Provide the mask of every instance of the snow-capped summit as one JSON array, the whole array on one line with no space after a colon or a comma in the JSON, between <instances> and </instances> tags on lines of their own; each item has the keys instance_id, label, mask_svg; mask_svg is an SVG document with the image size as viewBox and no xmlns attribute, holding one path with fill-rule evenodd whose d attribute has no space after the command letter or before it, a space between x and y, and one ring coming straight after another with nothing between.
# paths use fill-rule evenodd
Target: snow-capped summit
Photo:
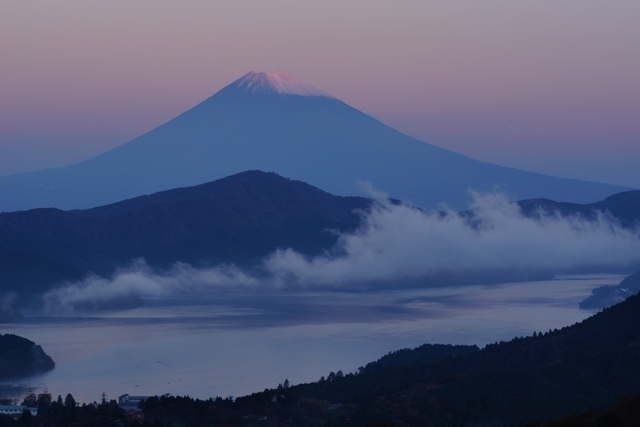
<instances>
[{"instance_id":1,"label":"snow-capped summit","mask_svg":"<svg viewBox=\"0 0 640 427\"><path fill-rule=\"evenodd\" d=\"M332 98L330 95L318 89L311 85L297 79L289 73L283 72L255 72L251 71L234 82L230 86L245 93L275 93L288 95L311 96L327 97Z\"/></svg>"}]
</instances>

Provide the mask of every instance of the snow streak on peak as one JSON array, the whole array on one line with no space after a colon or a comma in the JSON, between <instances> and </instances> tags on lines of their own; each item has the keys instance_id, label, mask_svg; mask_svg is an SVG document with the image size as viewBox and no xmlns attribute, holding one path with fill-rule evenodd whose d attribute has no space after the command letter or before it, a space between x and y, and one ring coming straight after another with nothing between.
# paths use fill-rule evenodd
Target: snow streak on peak
<instances>
[{"instance_id":1,"label":"snow streak on peak","mask_svg":"<svg viewBox=\"0 0 640 427\"><path fill-rule=\"evenodd\" d=\"M285 72L250 72L231 84L245 93L275 93L289 95L308 96L331 97L331 96L309 84L300 81L290 74Z\"/></svg>"}]
</instances>

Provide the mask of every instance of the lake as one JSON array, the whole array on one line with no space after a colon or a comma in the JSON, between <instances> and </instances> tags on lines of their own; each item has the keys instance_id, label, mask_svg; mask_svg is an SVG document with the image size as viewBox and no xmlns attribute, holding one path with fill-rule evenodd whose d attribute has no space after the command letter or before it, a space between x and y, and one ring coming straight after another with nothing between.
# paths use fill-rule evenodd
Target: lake
<instances>
[{"instance_id":1,"label":"lake","mask_svg":"<svg viewBox=\"0 0 640 427\"><path fill-rule=\"evenodd\" d=\"M360 292L291 292L277 291L179 295L144 300L144 306L133 310L48 317L38 312L27 312L23 323L2 325L2 333L13 333L35 341L56 361L58 367L49 374L21 381L21 385L29 385L39 392L46 386L54 396L70 393L80 402L99 401L104 391L110 400L122 394L151 395L168 393L200 398L238 396L275 387L287 378L293 384L315 381L333 371L351 372L393 350L430 343L473 344L479 345L570 325L594 313L578 309L578 302L587 297L595 286L619 283L623 275L593 275L577 277L559 277L553 280L496 285Z\"/></svg>"}]
</instances>

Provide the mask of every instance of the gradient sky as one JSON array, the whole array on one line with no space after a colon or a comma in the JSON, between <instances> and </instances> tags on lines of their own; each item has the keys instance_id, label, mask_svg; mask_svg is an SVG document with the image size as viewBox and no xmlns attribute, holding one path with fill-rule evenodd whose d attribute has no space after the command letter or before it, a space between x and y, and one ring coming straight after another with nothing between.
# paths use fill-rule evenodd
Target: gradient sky
<instances>
[{"instance_id":1,"label":"gradient sky","mask_svg":"<svg viewBox=\"0 0 640 427\"><path fill-rule=\"evenodd\" d=\"M482 2L440 1L389 1L367 0L308 2L275 0L267 1L113 1L105 2L67 1L0 2L0 175L71 164L133 139L194 105L249 71L286 71L398 129L433 144L482 160L549 174L640 187L640 1L547 1L523 2L490 0Z\"/></svg>"}]
</instances>

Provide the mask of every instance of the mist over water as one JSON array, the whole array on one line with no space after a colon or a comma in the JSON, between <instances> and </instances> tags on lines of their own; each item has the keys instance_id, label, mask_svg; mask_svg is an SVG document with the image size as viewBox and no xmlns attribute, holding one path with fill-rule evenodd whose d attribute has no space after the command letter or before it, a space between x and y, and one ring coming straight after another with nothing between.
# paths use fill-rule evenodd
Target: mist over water
<instances>
[{"instance_id":1,"label":"mist over water","mask_svg":"<svg viewBox=\"0 0 640 427\"><path fill-rule=\"evenodd\" d=\"M204 398L215 396L242 395L275 387L287 378L294 384L316 380L332 371L351 372L393 350L429 343L484 344L572 324L593 314L578 308L578 302L588 296L594 286L619 283L621 276L598 276L486 286L469 286L353 292L337 291L289 291L283 290L192 293L144 298L144 306L131 310L112 312L78 312L54 316L40 312L26 313L27 321L5 327L4 333L15 333L41 344L57 363L56 369L47 375L22 381L40 388L47 386L54 395L71 392L78 401L97 401L104 390L111 399L125 393L148 395L168 393Z\"/></svg>"},{"instance_id":2,"label":"mist over water","mask_svg":"<svg viewBox=\"0 0 640 427\"><path fill-rule=\"evenodd\" d=\"M29 380L32 385L48 386L53 395L71 393L81 402L97 401L104 390L111 399L125 393L148 395L168 393L202 398L246 394L277 386L287 378L293 384L317 380L333 371L351 372L393 350L429 343L484 344L574 324L592 314L577 307L597 285L617 285L623 276L567 276L552 280L524 281L489 285L477 283L501 283L498 278L516 274L559 274L580 271L630 271L640 263L640 230L623 228L605 213L593 221L547 213L530 219L501 194L476 195L471 211L461 214L445 209L441 212L427 212L411 206L395 204L381 197L369 212L362 212L362 226L354 232L340 234L335 248L311 259L291 249L276 250L251 270L228 265L200 269L181 262L162 272L137 259L108 278L91 276L79 282L67 283L44 294L42 311L25 312L26 321L3 328L5 333L15 333L39 343L58 365L50 374ZM116 302L137 300L144 304L133 309L116 311L87 310Z\"/></svg>"},{"instance_id":3,"label":"mist over water","mask_svg":"<svg viewBox=\"0 0 640 427\"><path fill-rule=\"evenodd\" d=\"M52 313L72 313L77 307L99 306L131 297L148 298L196 292L216 292L233 289L262 289L343 290L438 286L445 284L455 286L473 283L496 283L517 277L550 277L554 274L591 271L631 271L640 267L640 229L625 229L604 212L594 221L545 213L532 218L523 215L517 203L511 202L502 194L473 194L474 200L469 211L461 214L453 211L429 212L407 205L393 203L381 196L368 212L362 212L362 225L354 232L340 234L336 246L320 256L309 258L291 249L277 249L253 269L245 270L229 265L200 269L179 262L167 271L155 271L142 260L136 260L109 278L90 276L79 282L65 284L44 294L45 311Z\"/></svg>"}]
</instances>

